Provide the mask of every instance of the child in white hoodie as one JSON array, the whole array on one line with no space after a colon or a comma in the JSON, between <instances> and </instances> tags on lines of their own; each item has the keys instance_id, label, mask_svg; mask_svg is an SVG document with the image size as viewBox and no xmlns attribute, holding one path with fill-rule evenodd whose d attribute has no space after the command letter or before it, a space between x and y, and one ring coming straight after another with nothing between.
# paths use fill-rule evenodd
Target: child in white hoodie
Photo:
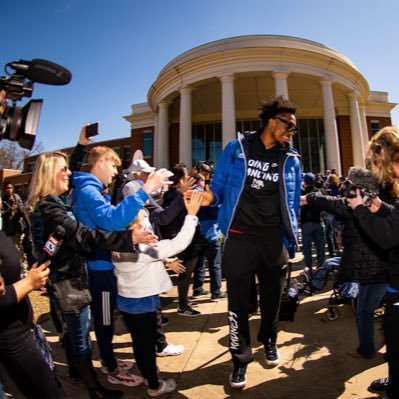
<instances>
[{"instance_id":1,"label":"child in white hoodie","mask_svg":"<svg viewBox=\"0 0 399 399\"><path fill-rule=\"evenodd\" d=\"M112 261L115 266L115 274L117 278L117 287L118 291L117 306L123 316L132 338L135 357L138 366L143 376L147 380L149 388L147 392L151 397L158 397L165 393L172 392L176 387L175 381L171 379L164 381L158 379L155 348L157 320L156 315L160 305L159 294L168 291L173 285L165 268L163 260L181 252L191 243L198 221L196 215L201 205L201 196L199 192L194 192L190 200L184 200L187 211L184 224L177 236L172 239L163 240L159 241L156 247L143 244L139 244L135 253L113 253ZM152 230L148 217L148 211L143 207L139 214L139 218L127 228L141 228Z\"/></svg>"}]
</instances>

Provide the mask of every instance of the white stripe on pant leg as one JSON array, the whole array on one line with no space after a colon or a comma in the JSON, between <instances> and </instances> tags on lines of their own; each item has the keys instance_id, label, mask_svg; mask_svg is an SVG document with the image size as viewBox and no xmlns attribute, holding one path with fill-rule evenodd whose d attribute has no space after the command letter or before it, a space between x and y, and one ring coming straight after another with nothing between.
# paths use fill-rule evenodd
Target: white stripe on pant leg
<instances>
[{"instance_id":1,"label":"white stripe on pant leg","mask_svg":"<svg viewBox=\"0 0 399 399\"><path fill-rule=\"evenodd\" d=\"M110 305L110 292L107 292L103 291L102 294L102 309L103 325L109 325L111 324Z\"/></svg>"}]
</instances>

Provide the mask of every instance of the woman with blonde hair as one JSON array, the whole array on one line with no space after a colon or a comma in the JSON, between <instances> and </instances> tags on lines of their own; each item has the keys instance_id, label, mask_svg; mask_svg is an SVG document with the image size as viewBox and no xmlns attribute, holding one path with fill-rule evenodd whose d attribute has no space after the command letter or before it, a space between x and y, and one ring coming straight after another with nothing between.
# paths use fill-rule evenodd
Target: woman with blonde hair
<instances>
[{"instance_id":1,"label":"woman with blonde hair","mask_svg":"<svg viewBox=\"0 0 399 399\"><path fill-rule=\"evenodd\" d=\"M79 298L78 303L70 307L59 298L55 291L57 286L68 280L72 286L78 286L78 292L88 292L85 258L92 251L98 249L104 249L130 252L134 252L134 243L145 243L150 244L156 241L156 237L148 232L131 231L115 232L106 232L98 230L93 230L77 222L71 206L66 203L63 198L68 191L71 172L68 168L66 154L56 151L41 154L36 161L31 180L27 206L32 216L32 232L35 249L40 252L49 236L60 226L64 228L65 234L58 252L52 257L49 289L49 294L55 296L55 301L60 310L65 327L64 340L69 342L77 369L83 381L87 387L91 398L120 398L124 392L109 390L101 386L98 381L91 360L91 350L89 342L89 301L86 295ZM68 292L63 295L68 297Z\"/></svg>"},{"instance_id":2,"label":"woman with blonde hair","mask_svg":"<svg viewBox=\"0 0 399 399\"><path fill-rule=\"evenodd\" d=\"M378 178L382 186L388 189L392 196L399 197L399 181L395 172L395 165L399 160L399 125L384 127L371 138L366 155L365 164L367 169L371 170Z\"/></svg>"},{"instance_id":3,"label":"woman with blonde hair","mask_svg":"<svg viewBox=\"0 0 399 399\"><path fill-rule=\"evenodd\" d=\"M363 231L384 250L388 252L389 267L388 272L389 278L386 296L386 306L384 316L384 328L386 347L386 354L389 374L388 379L382 379L374 381L369 388L381 390L387 388L388 398L395 399L399 397L399 305L399 210L398 206L391 206L381 201L378 197L374 198L370 207L366 207L361 193L357 189L357 198L347 199L348 205L353 209L353 213ZM399 198L399 126L389 126L382 129L371 139L366 158L366 166L377 175L380 181L390 192L395 198Z\"/></svg>"}]
</instances>

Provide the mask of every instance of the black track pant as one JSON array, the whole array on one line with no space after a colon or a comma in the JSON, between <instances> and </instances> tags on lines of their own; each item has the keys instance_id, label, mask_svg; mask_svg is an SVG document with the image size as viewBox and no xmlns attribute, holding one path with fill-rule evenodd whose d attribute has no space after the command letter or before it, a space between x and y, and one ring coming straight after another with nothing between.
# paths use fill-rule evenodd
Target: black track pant
<instances>
[{"instance_id":1,"label":"black track pant","mask_svg":"<svg viewBox=\"0 0 399 399\"><path fill-rule=\"evenodd\" d=\"M282 291L285 279L285 272L283 268L287 259L286 250L280 237L274 239L250 238L234 235L230 235L226 242L222 262L222 269L227 282L228 302L228 313L230 332L229 345L234 364L253 362L253 356L251 348L248 316L251 311L254 275L258 278L261 319L260 328L258 332L258 340L265 344L268 339L277 340L278 315Z\"/></svg>"}]
</instances>

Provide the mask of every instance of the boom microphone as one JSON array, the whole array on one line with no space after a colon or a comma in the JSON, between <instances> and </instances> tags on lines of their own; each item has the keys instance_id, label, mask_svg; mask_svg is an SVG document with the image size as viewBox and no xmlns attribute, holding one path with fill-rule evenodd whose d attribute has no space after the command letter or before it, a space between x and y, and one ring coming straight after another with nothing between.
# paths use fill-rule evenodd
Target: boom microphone
<instances>
[{"instance_id":1,"label":"boom microphone","mask_svg":"<svg viewBox=\"0 0 399 399\"><path fill-rule=\"evenodd\" d=\"M48 239L45 244L43 248L43 252L41 257L39 261L39 265L47 261L47 260L51 260L58 251L58 250L62 243L65 234L65 230L63 226L59 225L55 228L55 229L53 233L49 235Z\"/></svg>"},{"instance_id":2,"label":"boom microphone","mask_svg":"<svg viewBox=\"0 0 399 399\"><path fill-rule=\"evenodd\" d=\"M17 61L7 64L7 67L11 67L24 76L30 80L34 82L52 85L64 85L68 84L71 80L72 76L71 72L67 69L57 64L47 60L43 59L34 59L31 61L23 60Z\"/></svg>"}]
</instances>

